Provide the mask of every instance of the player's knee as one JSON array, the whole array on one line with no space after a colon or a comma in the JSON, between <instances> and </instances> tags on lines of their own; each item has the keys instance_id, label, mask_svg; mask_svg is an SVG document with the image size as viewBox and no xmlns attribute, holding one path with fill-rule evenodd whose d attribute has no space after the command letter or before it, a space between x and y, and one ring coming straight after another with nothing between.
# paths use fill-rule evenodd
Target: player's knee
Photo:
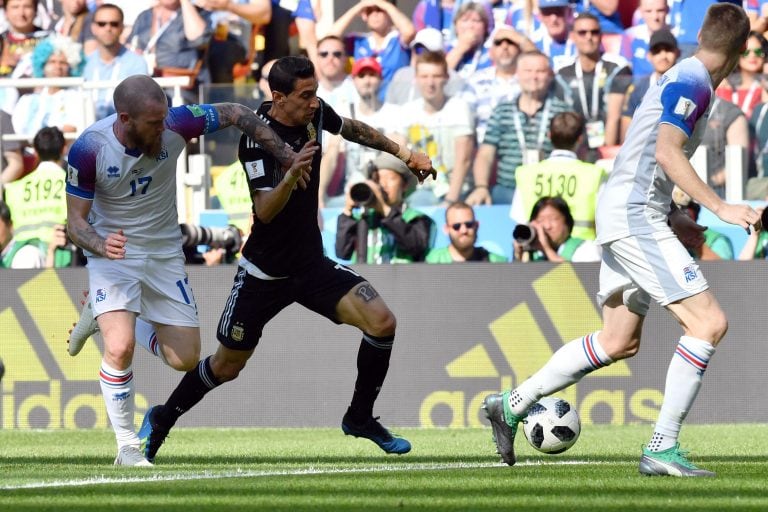
<instances>
[{"instance_id":1,"label":"player's knee","mask_svg":"<svg viewBox=\"0 0 768 512\"><path fill-rule=\"evenodd\" d=\"M371 316L369 319L369 326L365 331L374 336L381 337L393 336L395 334L397 323L396 318L392 312L387 309L387 310Z\"/></svg>"},{"instance_id":2,"label":"player's knee","mask_svg":"<svg viewBox=\"0 0 768 512\"><path fill-rule=\"evenodd\" d=\"M723 311L719 311L719 313L708 316L707 321L693 333L694 337L708 341L711 341L713 345L717 345L720 342L727 332L728 328L728 321ZM703 332L697 332L703 328Z\"/></svg>"},{"instance_id":3,"label":"player's knee","mask_svg":"<svg viewBox=\"0 0 768 512\"><path fill-rule=\"evenodd\" d=\"M604 331L600 336L599 341L603 349L612 361L616 361L632 357L638 353L640 345L640 339L634 336L628 339L621 337L613 339L607 336Z\"/></svg>"},{"instance_id":4,"label":"player's knee","mask_svg":"<svg viewBox=\"0 0 768 512\"><path fill-rule=\"evenodd\" d=\"M111 342L106 344L104 358L111 363L124 368L130 365L132 361L134 352L134 345L130 343L113 343Z\"/></svg>"}]
</instances>

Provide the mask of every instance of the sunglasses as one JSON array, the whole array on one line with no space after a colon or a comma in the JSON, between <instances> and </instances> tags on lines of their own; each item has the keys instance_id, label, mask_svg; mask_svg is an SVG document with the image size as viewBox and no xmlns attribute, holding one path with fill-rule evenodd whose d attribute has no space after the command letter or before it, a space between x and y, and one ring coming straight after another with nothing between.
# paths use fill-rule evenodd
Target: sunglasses
<instances>
[{"instance_id":1,"label":"sunglasses","mask_svg":"<svg viewBox=\"0 0 768 512\"><path fill-rule=\"evenodd\" d=\"M518 46L515 42L508 38L502 38L493 41L494 46L500 46L505 43L512 46Z\"/></svg>"},{"instance_id":2,"label":"sunglasses","mask_svg":"<svg viewBox=\"0 0 768 512\"><path fill-rule=\"evenodd\" d=\"M331 52L327 51L321 51L317 54L322 58L326 58L330 55L331 55L335 58L339 59L343 56L343 52L341 51L335 51Z\"/></svg>"},{"instance_id":3,"label":"sunglasses","mask_svg":"<svg viewBox=\"0 0 768 512\"><path fill-rule=\"evenodd\" d=\"M750 53L757 57L764 57L765 53L762 48L754 48L752 49L747 49L743 52L741 54L742 57L749 57Z\"/></svg>"},{"instance_id":4,"label":"sunglasses","mask_svg":"<svg viewBox=\"0 0 768 512\"><path fill-rule=\"evenodd\" d=\"M589 35L594 36L599 36L601 33L600 29L592 29L590 30L575 30L576 34L582 37Z\"/></svg>"},{"instance_id":5,"label":"sunglasses","mask_svg":"<svg viewBox=\"0 0 768 512\"><path fill-rule=\"evenodd\" d=\"M93 23L102 28L108 25L113 28L119 28L121 24L121 22L117 21L94 21Z\"/></svg>"},{"instance_id":6,"label":"sunglasses","mask_svg":"<svg viewBox=\"0 0 768 512\"><path fill-rule=\"evenodd\" d=\"M459 231L460 230L462 225L468 230L473 229L477 227L477 221L467 221L463 222L455 223L451 224L451 228L455 231Z\"/></svg>"}]
</instances>

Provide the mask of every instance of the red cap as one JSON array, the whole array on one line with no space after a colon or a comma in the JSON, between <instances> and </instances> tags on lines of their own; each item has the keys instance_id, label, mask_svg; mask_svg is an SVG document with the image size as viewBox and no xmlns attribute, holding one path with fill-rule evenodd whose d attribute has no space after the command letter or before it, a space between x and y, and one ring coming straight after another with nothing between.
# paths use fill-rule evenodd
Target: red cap
<instances>
[{"instance_id":1,"label":"red cap","mask_svg":"<svg viewBox=\"0 0 768 512\"><path fill-rule=\"evenodd\" d=\"M358 76L362 71L367 69L372 70L378 75L381 76L382 74L382 68L378 61L373 57L365 57L355 61L352 67L351 72L352 76Z\"/></svg>"}]
</instances>

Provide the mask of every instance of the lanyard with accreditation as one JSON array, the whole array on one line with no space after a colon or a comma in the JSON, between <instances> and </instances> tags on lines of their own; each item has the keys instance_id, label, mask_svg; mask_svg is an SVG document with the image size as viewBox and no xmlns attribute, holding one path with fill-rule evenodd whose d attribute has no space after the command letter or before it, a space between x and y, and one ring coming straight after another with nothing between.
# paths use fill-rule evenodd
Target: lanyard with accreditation
<instances>
[{"instance_id":1,"label":"lanyard with accreditation","mask_svg":"<svg viewBox=\"0 0 768 512\"><path fill-rule=\"evenodd\" d=\"M592 98L591 105L587 103L586 91L581 64L577 57L575 64L575 72L577 79L578 91L583 114L587 120L586 127L589 148L596 148L604 145L605 137L605 125L603 121L598 118L600 89L598 83L603 70L603 61L599 60L596 65L592 85Z\"/></svg>"},{"instance_id":2,"label":"lanyard with accreditation","mask_svg":"<svg viewBox=\"0 0 768 512\"><path fill-rule=\"evenodd\" d=\"M536 147L532 149L528 149L526 144L525 135L522 126L521 114L519 110L514 111L513 119L515 126L516 132L523 159L523 164L528 164L535 163L541 160L541 150L549 125L549 114L551 103L551 99L547 98L544 105L537 139Z\"/></svg>"}]
</instances>

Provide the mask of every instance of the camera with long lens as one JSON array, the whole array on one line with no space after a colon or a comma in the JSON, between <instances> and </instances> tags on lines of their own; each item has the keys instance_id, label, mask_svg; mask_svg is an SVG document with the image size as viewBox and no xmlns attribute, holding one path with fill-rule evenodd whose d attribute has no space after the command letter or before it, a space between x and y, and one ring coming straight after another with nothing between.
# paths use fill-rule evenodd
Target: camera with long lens
<instances>
[{"instance_id":1,"label":"camera with long lens","mask_svg":"<svg viewBox=\"0 0 768 512\"><path fill-rule=\"evenodd\" d=\"M190 224L180 224L182 236L182 246L186 248L193 248L203 244L213 248L223 248L229 253L234 253L238 252L242 243L242 237L239 230L236 226L232 225L224 227L209 227Z\"/></svg>"},{"instance_id":2,"label":"camera with long lens","mask_svg":"<svg viewBox=\"0 0 768 512\"><path fill-rule=\"evenodd\" d=\"M368 206L374 201L374 193L370 186L364 182L360 182L351 186L350 191L350 196L356 206Z\"/></svg>"},{"instance_id":3,"label":"camera with long lens","mask_svg":"<svg viewBox=\"0 0 768 512\"><path fill-rule=\"evenodd\" d=\"M535 242L537 235L536 229L526 224L517 224L513 230L512 236L515 241L519 244L525 248L529 247Z\"/></svg>"}]
</instances>

